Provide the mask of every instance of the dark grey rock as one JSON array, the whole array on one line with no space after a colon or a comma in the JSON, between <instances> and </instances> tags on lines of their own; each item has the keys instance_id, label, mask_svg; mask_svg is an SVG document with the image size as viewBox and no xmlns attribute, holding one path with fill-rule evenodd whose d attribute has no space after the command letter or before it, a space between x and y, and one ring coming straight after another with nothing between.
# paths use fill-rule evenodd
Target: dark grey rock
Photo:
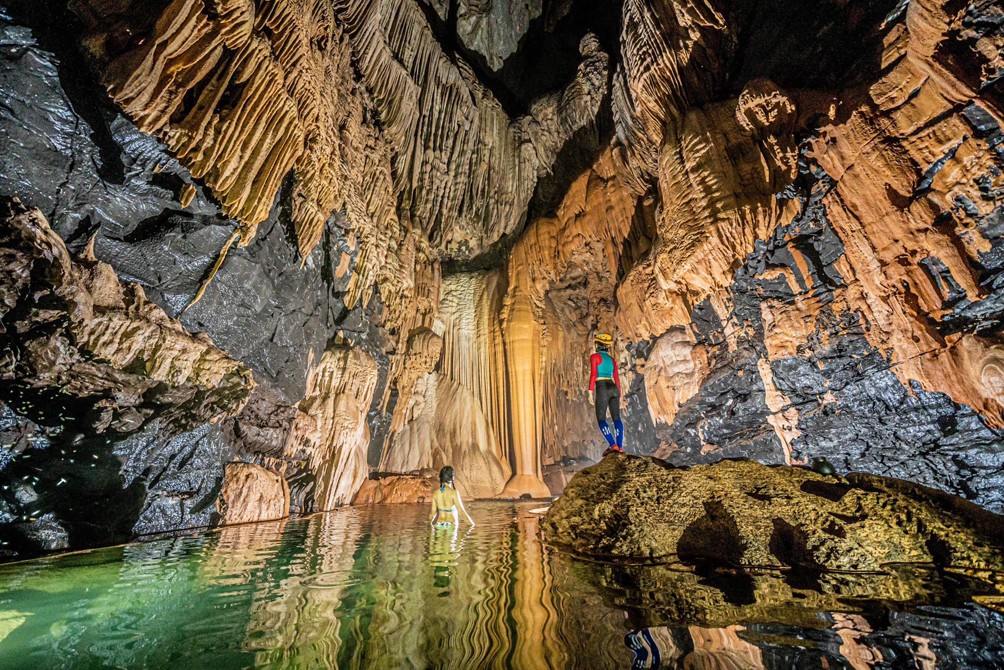
<instances>
[{"instance_id":1,"label":"dark grey rock","mask_svg":"<svg viewBox=\"0 0 1004 670\"><path fill-rule=\"evenodd\" d=\"M692 323L699 341L708 348L711 370L697 394L680 408L672 426L658 426L660 438L679 447L667 459L676 466L703 463L725 457L745 456L767 463L781 462L783 453L772 428L766 423L767 409L757 362L767 357L760 304L765 299L792 303L796 298L787 282L762 277L767 269L783 267L796 277L801 291L818 299L822 306L816 317L816 325L803 354L771 361L772 381L798 411L799 437L793 442L794 458L826 458L840 472L859 471L911 480L957 494L998 512L1004 508L1004 432L989 428L973 409L956 403L944 394L927 391L915 384L908 389L897 378L887 357L873 348L866 337L857 314L832 310L833 293L845 284L833 263L843 255L843 244L828 223L821 199L831 184L823 172L805 166L806 182L786 196L802 199L803 213L760 243L736 272L731 289L734 320L739 334L735 352L725 347L723 325L706 304L696 306ZM934 258L927 269L942 282L954 308L941 322L944 331L977 330L983 333L1000 333L1004 311L1004 265L994 257L986 259L986 282L1002 281L989 297L977 303L967 302L941 262ZM788 248L795 245L809 266L805 277ZM997 213L984 218L986 228L997 229ZM1000 237L991 237L996 251ZM716 448L702 454L706 444Z\"/></svg>"},{"instance_id":2,"label":"dark grey rock","mask_svg":"<svg viewBox=\"0 0 1004 670\"><path fill-rule=\"evenodd\" d=\"M224 464L234 459L231 445L224 439L219 426L205 424L192 431L169 437L163 434L161 422L154 421L141 431L115 444L113 454L123 461L121 469L125 487L141 483L146 491L145 501L133 529L134 534L139 535L185 528L207 527L212 523L215 510L215 500L222 484Z\"/></svg>"},{"instance_id":3,"label":"dark grey rock","mask_svg":"<svg viewBox=\"0 0 1004 670\"><path fill-rule=\"evenodd\" d=\"M52 513L47 513L39 518L15 524L28 541L45 551L56 551L69 548L69 534Z\"/></svg>"},{"instance_id":4,"label":"dark grey rock","mask_svg":"<svg viewBox=\"0 0 1004 670\"><path fill-rule=\"evenodd\" d=\"M0 111L0 195L18 196L27 205L40 208L57 232L78 248L101 223L120 231L130 231L138 222L153 216L170 206L180 207L177 198L183 185L193 183L189 174L152 138L143 134L110 107L94 83L81 86L83 61L66 61L39 45L32 29L0 20L0 87L5 99ZM66 80L77 83L70 92L63 88ZM203 196L194 206L209 207ZM79 114L82 106L89 108L86 117Z\"/></svg>"},{"instance_id":5,"label":"dark grey rock","mask_svg":"<svg viewBox=\"0 0 1004 670\"><path fill-rule=\"evenodd\" d=\"M65 529L71 548L123 542L136 534L210 525L225 463L239 453L252 460L281 451L289 426L278 428L304 393L308 361L316 360L344 321L348 338L381 353L384 368L386 335L370 325L367 305L348 313L341 302L348 276L338 281L334 273L344 251L355 261L339 216L333 216L317 249L305 261L298 256L289 216L289 187L278 193L269 218L260 225L258 236L242 249L235 245L201 301L184 313L235 227L211 196L155 139L140 132L111 105L77 49L72 15L57 3L44 2L9 13L0 12L0 92L0 195L10 194L40 208L71 249L79 252L93 237L96 257L112 265L122 280L140 283L149 297L193 332L201 332L255 371L259 397L244 414L220 425L170 426L161 422L120 424L118 429L143 428L139 433L94 437L94 413L85 404L51 404L40 398L21 399L16 388L0 388L0 400L18 407L0 407L0 484L20 482L19 493L0 488L0 550L8 557L34 555L52 545L14 526L44 512ZM309 508L314 476L290 464L288 471L299 510ZM180 203L183 187L195 185L196 198L185 208ZM26 490L38 497L27 504Z\"/></svg>"}]
</instances>

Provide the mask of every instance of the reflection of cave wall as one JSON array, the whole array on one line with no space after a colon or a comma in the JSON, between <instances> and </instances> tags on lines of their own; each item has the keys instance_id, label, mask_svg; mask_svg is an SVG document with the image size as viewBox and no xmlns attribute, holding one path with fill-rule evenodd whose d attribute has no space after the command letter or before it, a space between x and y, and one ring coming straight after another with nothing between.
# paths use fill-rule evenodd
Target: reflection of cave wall
<instances>
[{"instance_id":1,"label":"reflection of cave wall","mask_svg":"<svg viewBox=\"0 0 1004 670\"><path fill-rule=\"evenodd\" d=\"M19 550L124 540L135 533L297 512L346 504L369 474L429 474L452 463L466 492L480 496L558 493L574 471L598 459L604 445L585 395L592 334L612 330L622 373L628 448L684 465L733 455L786 463L824 455L840 469L861 469L926 482L1000 510L1004 371L1001 337L1002 136L1000 9L988 0L963 5L936 0L845 2L605 2L591 13L569 2L447 3L430 0L281 3L265 0L159 2L160 20L132 1L18 4L1 18L0 193L38 208L78 263L106 262L123 286L139 284L149 304L245 367L255 384L229 412L143 413L103 433L106 416L72 399L62 418L17 401L28 376L10 377L0 357L0 479L22 477L44 462L45 476L2 495L0 523ZM72 489L109 513L107 523L66 511ZM30 340L5 316L3 338L13 352ZM111 360L115 374L139 374L138 366Z\"/></svg>"}]
</instances>

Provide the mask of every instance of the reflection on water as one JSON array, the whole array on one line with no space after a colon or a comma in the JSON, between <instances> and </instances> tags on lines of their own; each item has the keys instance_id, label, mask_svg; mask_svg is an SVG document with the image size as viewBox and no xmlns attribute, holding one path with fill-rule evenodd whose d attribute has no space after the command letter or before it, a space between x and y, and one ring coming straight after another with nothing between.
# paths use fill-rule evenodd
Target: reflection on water
<instances>
[{"instance_id":1,"label":"reflection on water","mask_svg":"<svg viewBox=\"0 0 1004 670\"><path fill-rule=\"evenodd\" d=\"M405 505L346 509L304 520L233 527L206 535L151 542L0 567L0 668L71 668L108 667L235 668L252 666L314 668L673 668L700 669L819 668L878 669L887 668L997 668L1004 651L1004 617L968 601L967 583L946 584L931 577L857 583L846 576L822 576L813 584L792 584L777 576L711 576L658 566L618 568L580 561L542 546L531 504L474 503L475 527L429 527L426 507ZM865 593L871 587L884 595L879 601Z\"/></svg>"}]
</instances>

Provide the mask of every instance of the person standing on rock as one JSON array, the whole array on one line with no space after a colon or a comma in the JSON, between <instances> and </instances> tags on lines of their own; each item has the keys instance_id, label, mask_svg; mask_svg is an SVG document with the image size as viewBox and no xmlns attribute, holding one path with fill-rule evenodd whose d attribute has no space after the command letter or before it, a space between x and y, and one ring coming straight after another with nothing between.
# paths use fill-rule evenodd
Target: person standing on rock
<instances>
[{"instance_id":1,"label":"person standing on rock","mask_svg":"<svg viewBox=\"0 0 1004 670\"><path fill-rule=\"evenodd\" d=\"M603 452L603 456L613 453L623 453L624 428L620 416L620 385L618 365L609 352L614 339L608 334L602 333L596 335L594 339L595 350L590 359L591 368L589 390L590 401L594 404L597 422L600 430L608 444L608 448ZM608 411L614 424L613 433L606 419Z\"/></svg>"},{"instance_id":2,"label":"person standing on rock","mask_svg":"<svg viewBox=\"0 0 1004 670\"><path fill-rule=\"evenodd\" d=\"M460 495L454 484L454 467L446 466L441 469L439 477L440 481L440 488L432 494L432 510L430 516L430 524L435 526L437 522L444 523L450 523L444 519L440 521L440 515L450 514L454 525L459 523L457 508L464 514L471 526L476 525L466 510L464 506Z\"/></svg>"}]
</instances>

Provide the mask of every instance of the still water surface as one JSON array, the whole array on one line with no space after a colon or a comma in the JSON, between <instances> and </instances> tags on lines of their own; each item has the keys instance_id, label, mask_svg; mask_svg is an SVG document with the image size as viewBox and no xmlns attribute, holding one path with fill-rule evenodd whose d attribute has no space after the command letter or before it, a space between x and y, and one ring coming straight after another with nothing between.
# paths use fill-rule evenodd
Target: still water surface
<instances>
[{"instance_id":1,"label":"still water surface","mask_svg":"<svg viewBox=\"0 0 1004 670\"><path fill-rule=\"evenodd\" d=\"M68 555L0 567L0 668L243 668L252 666L306 668L605 668L767 669L1004 668L1004 616L950 594L954 588L932 580L930 603L911 595L907 606L834 596L825 579L807 587L764 578L706 577L663 567L622 568L588 563L557 552L539 542L537 504L496 503L469 504L478 525L471 530L429 529L426 506L396 505L344 509L306 519L226 528L216 532Z\"/></svg>"}]
</instances>

